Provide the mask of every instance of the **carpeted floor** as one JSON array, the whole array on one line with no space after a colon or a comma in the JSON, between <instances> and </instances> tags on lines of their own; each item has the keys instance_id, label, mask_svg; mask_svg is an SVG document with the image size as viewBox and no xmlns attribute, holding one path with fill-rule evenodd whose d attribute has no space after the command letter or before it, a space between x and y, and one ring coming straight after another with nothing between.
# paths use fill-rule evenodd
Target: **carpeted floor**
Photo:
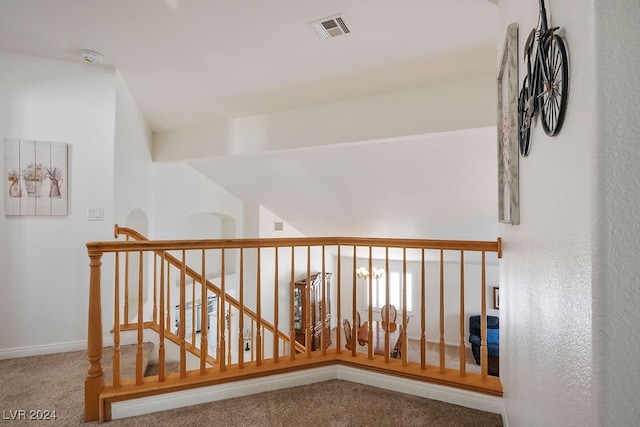
<instances>
[{"instance_id":1,"label":"carpeted floor","mask_svg":"<svg viewBox=\"0 0 640 427\"><path fill-rule=\"evenodd\" d=\"M454 405L340 380L333 380L325 382L204 404L110 422L108 426L153 426L160 425L183 426L204 425L227 426L283 426L287 425L352 426L502 426L501 416ZM83 423L83 386L88 364L85 351L74 352L5 360L0 360L0 409L2 416L0 425L24 425L97 426L99 423ZM30 410L56 411L56 420L47 421L11 420L11 415L24 409L28 418Z\"/></svg>"}]
</instances>

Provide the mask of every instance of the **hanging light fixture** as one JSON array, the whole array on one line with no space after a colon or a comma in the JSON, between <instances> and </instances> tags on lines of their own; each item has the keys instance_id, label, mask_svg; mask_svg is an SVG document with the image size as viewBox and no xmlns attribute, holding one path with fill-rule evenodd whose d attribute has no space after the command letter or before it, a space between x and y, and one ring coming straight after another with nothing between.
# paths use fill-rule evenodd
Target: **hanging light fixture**
<instances>
[{"instance_id":1,"label":"hanging light fixture","mask_svg":"<svg viewBox=\"0 0 640 427\"><path fill-rule=\"evenodd\" d=\"M370 275L370 272L365 267L361 267L356 271L357 277L362 278L368 279L370 277L377 279L381 277L385 274L385 270L380 268L373 267L372 269L372 273Z\"/></svg>"}]
</instances>

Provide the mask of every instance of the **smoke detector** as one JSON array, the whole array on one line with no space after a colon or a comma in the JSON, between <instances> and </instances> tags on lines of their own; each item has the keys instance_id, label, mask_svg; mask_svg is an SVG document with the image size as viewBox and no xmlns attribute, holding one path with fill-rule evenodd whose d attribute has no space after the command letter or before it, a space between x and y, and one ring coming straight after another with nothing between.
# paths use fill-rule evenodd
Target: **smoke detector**
<instances>
[{"instance_id":1,"label":"smoke detector","mask_svg":"<svg viewBox=\"0 0 640 427\"><path fill-rule=\"evenodd\" d=\"M347 26L341 14L331 16L316 21L310 22L310 24L322 39L327 39L350 33L351 31Z\"/></svg>"},{"instance_id":2,"label":"smoke detector","mask_svg":"<svg viewBox=\"0 0 640 427\"><path fill-rule=\"evenodd\" d=\"M90 63L98 63L102 61L102 55L96 51L85 49L80 52L82 58L85 62Z\"/></svg>"}]
</instances>

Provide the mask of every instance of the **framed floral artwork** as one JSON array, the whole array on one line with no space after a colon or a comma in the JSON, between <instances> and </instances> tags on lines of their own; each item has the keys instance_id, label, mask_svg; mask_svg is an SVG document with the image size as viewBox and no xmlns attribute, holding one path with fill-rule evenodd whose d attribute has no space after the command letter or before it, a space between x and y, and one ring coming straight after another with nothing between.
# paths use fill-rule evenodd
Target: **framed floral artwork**
<instances>
[{"instance_id":1,"label":"framed floral artwork","mask_svg":"<svg viewBox=\"0 0 640 427\"><path fill-rule=\"evenodd\" d=\"M518 63L517 59L518 43L518 23L511 23L507 29L497 80L497 118L498 174L498 222L516 225L520 223L519 200L519 157L518 134Z\"/></svg>"},{"instance_id":2,"label":"framed floral artwork","mask_svg":"<svg viewBox=\"0 0 640 427\"><path fill-rule=\"evenodd\" d=\"M39 141L12 139L4 139L4 161L5 181L4 197L5 215L32 216L42 216L67 215L68 205L68 168L67 164L68 144L60 142Z\"/></svg>"}]
</instances>

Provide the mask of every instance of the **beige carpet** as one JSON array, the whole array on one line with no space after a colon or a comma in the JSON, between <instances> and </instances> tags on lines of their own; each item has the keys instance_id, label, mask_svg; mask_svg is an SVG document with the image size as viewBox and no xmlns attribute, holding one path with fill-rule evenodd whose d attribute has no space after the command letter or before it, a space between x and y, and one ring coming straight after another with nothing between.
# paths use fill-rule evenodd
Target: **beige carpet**
<instances>
[{"instance_id":1,"label":"beige carpet","mask_svg":"<svg viewBox=\"0 0 640 427\"><path fill-rule=\"evenodd\" d=\"M283 426L287 425L346 426L502 426L501 416L445 403L339 380L333 380L320 383L204 404L111 422L106 425L123 426L153 426L160 425L183 426L205 425L224 426ZM21 425L98 426L96 422L83 424L83 385L88 365L84 351L6 360L0 360L0 410L8 416L12 410L56 410L57 419L53 421L20 421L2 420L2 425Z\"/></svg>"}]
</instances>

